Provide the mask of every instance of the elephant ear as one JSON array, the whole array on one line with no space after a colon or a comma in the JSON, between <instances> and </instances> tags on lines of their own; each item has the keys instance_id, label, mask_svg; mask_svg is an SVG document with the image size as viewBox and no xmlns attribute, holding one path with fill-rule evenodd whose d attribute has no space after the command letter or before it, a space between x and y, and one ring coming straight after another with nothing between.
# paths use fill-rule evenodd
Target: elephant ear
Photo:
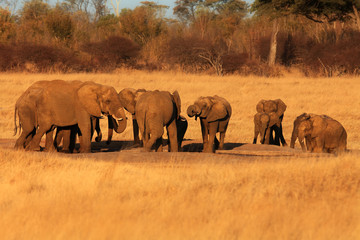
<instances>
[{"instance_id":1,"label":"elephant ear","mask_svg":"<svg viewBox=\"0 0 360 240\"><path fill-rule=\"evenodd\" d=\"M280 121L279 116L274 112L272 112L268 114L270 119L269 123L269 127L273 126L274 125L278 125L276 126L280 127Z\"/></svg>"},{"instance_id":2,"label":"elephant ear","mask_svg":"<svg viewBox=\"0 0 360 240\"><path fill-rule=\"evenodd\" d=\"M285 103L280 99L275 99L277 100L273 100L277 103L277 109L276 113L279 117L284 114L285 111L287 107Z\"/></svg>"},{"instance_id":3,"label":"elephant ear","mask_svg":"<svg viewBox=\"0 0 360 240\"><path fill-rule=\"evenodd\" d=\"M311 124L312 128L312 137L316 137L322 134L327 127L328 123L327 122L323 117L319 116L312 116L310 119Z\"/></svg>"},{"instance_id":4,"label":"elephant ear","mask_svg":"<svg viewBox=\"0 0 360 240\"><path fill-rule=\"evenodd\" d=\"M137 92L137 90L132 88L125 88L119 92L119 98L121 103L125 108L125 109L133 115L134 113L135 115L135 104L136 104L135 100Z\"/></svg>"},{"instance_id":5,"label":"elephant ear","mask_svg":"<svg viewBox=\"0 0 360 240\"><path fill-rule=\"evenodd\" d=\"M177 119L179 118L181 111L181 101L180 96L177 90L173 92L172 95L172 99L175 104L177 108Z\"/></svg>"},{"instance_id":6,"label":"elephant ear","mask_svg":"<svg viewBox=\"0 0 360 240\"><path fill-rule=\"evenodd\" d=\"M97 117L101 117L102 113L101 112L100 104L98 98L97 92L99 88L96 84L92 83L84 83L77 91L77 95L79 102L84 109L91 115Z\"/></svg>"},{"instance_id":7,"label":"elephant ear","mask_svg":"<svg viewBox=\"0 0 360 240\"><path fill-rule=\"evenodd\" d=\"M215 101L211 108L207 117L207 121L210 122L216 121L222 119L224 119L228 114L226 107L224 104L218 101Z\"/></svg>"},{"instance_id":8,"label":"elephant ear","mask_svg":"<svg viewBox=\"0 0 360 240\"><path fill-rule=\"evenodd\" d=\"M265 100L263 100L259 101L260 102L256 105L256 109L258 113L264 112L264 104Z\"/></svg>"}]
</instances>

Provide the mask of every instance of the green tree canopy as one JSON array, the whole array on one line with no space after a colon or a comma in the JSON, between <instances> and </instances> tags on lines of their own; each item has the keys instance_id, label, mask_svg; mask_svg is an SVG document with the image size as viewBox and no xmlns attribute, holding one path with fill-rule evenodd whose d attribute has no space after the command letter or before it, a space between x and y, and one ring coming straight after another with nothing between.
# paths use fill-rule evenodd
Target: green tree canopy
<instances>
[{"instance_id":1,"label":"green tree canopy","mask_svg":"<svg viewBox=\"0 0 360 240\"><path fill-rule=\"evenodd\" d=\"M359 10L360 6L360 0L256 0L252 5L251 10L259 15L271 15L275 17L279 16L283 16L292 14L305 16L307 18L315 22L323 22L344 21L350 18L350 14L354 12L354 7Z\"/></svg>"},{"instance_id":2,"label":"green tree canopy","mask_svg":"<svg viewBox=\"0 0 360 240\"><path fill-rule=\"evenodd\" d=\"M236 15L241 18L245 16L247 11L247 6L245 2L241 0L179 0L175 1L176 5L173 10L174 14L182 21L190 21L190 22L194 21L197 15L201 14L205 11L214 16L214 17L218 16L231 15Z\"/></svg>"}]
</instances>

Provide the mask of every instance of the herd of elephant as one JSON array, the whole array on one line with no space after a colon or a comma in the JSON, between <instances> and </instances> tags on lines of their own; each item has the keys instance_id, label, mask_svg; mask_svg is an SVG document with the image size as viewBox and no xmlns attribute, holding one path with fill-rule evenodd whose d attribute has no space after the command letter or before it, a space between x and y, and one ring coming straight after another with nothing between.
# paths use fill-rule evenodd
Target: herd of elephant
<instances>
[{"instance_id":1,"label":"herd of elephant","mask_svg":"<svg viewBox=\"0 0 360 240\"><path fill-rule=\"evenodd\" d=\"M15 104L15 135L19 126L22 131L15 144L15 149L40 150L40 140L46 133L45 151L57 151L62 140L62 152L74 152L76 138L78 134L80 145L79 153L91 152L91 141L94 131L98 132L95 141L101 141L102 135L99 125L99 120L105 115L108 119L108 142L110 144L114 129L117 133L121 133L126 129L127 121L124 109L132 115L134 144L140 144L139 132L142 137L142 143L145 151L162 151L164 127L166 126L170 151L176 152L181 149L181 144L188 126L186 118L181 115L181 100L178 92L158 91L148 91L144 89L138 89L126 88L118 93L113 87L92 82L54 80L52 81L38 81L31 85L19 98ZM346 150L347 133L339 122L327 116L304 113L295 119L290 148L294 146L297 138L300 143L303 151L337 153ZM200 97L191 105L187 109L187 115L191 117L200 118L204 152L213 152L217 149L223 149L225 135L232 112L231 104L225 99L216 95L211 97ZM256 107L257 112L254 117L255 133L253 142L255 145L259 133L261 144L287 145L282 132L282 122L286 106L281 99L275 100L261 100ZM56 128L55 141L52 134ZM215 136L219 131L220 135L219 140Z\"/></svg>"}]
</instances>

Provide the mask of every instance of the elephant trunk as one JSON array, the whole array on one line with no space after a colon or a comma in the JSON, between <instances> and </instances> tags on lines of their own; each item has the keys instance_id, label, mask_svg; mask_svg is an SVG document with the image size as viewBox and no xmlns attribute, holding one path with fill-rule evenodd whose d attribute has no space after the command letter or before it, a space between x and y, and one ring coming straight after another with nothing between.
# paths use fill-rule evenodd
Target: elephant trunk
<instances>
[{"instance_id":1,"label":"elephant trunk","mask_svg":"<svg viewBox=\"0 0 360 240\"><path fill-rule=\"evenodd\" d=\"M109 123L112 122L113 126L114 126L114 130L118 133L122 133L126 128L127 124L126 116L123 108L120 108L114 115L110 116L111 120L111 121L109 119Z\"/></svg>"},{"instance_id":2,"label":"elephant trunk","mask_svg":"<svg viewBox=\"0 0 360 240\"><path fill-rule=\"evenodd\" d=\"M295 125L292 133L292 134L290 146L292 148L294 148L295 144L295 142L298 136L297 132L297 128L296 130Z\"/></svg>"},{"instance_id":3,"label":"elephant trunk","mask_svg":"<svg viewBox=\"0 0 360 240\"><path fill-rule=\"evenodd\" d=\"M200 114L200 108L198 106L194 105L190 105L187 110L187 113L189 117L191 117L196 116Z\"/></svg>"}]
</instances>

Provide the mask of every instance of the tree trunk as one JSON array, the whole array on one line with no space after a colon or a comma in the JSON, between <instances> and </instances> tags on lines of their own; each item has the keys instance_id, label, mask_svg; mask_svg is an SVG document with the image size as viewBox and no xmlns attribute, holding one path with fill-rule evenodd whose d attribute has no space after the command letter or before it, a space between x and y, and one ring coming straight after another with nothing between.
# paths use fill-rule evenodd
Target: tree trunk
<instances>
[{"instance_id":1,"label":"tree trunk","mask_svg":"<svg viewBox=\"0 0 360 240\"><path fill-rule=\"evenodd\" d=\"M357 25L357 26L360 32L360 19L358 10L357 10L355 5L353 5L353 8L356 21Z\"/></svg>"},{"instance_id":2,"label":"tree trunk","mask_svg":"<svg viewBox=\"0 0 360 240\"><path fill-rule=\"evenodd\" d=\"M273 66L274 65L276 60L277 46L277 35L279 31L279 25L277 19L275 19L273 23L272 36L271 34L270 45L270 50L269 54L268 63L269 66Z\"/></svg>"}]
</instances>

